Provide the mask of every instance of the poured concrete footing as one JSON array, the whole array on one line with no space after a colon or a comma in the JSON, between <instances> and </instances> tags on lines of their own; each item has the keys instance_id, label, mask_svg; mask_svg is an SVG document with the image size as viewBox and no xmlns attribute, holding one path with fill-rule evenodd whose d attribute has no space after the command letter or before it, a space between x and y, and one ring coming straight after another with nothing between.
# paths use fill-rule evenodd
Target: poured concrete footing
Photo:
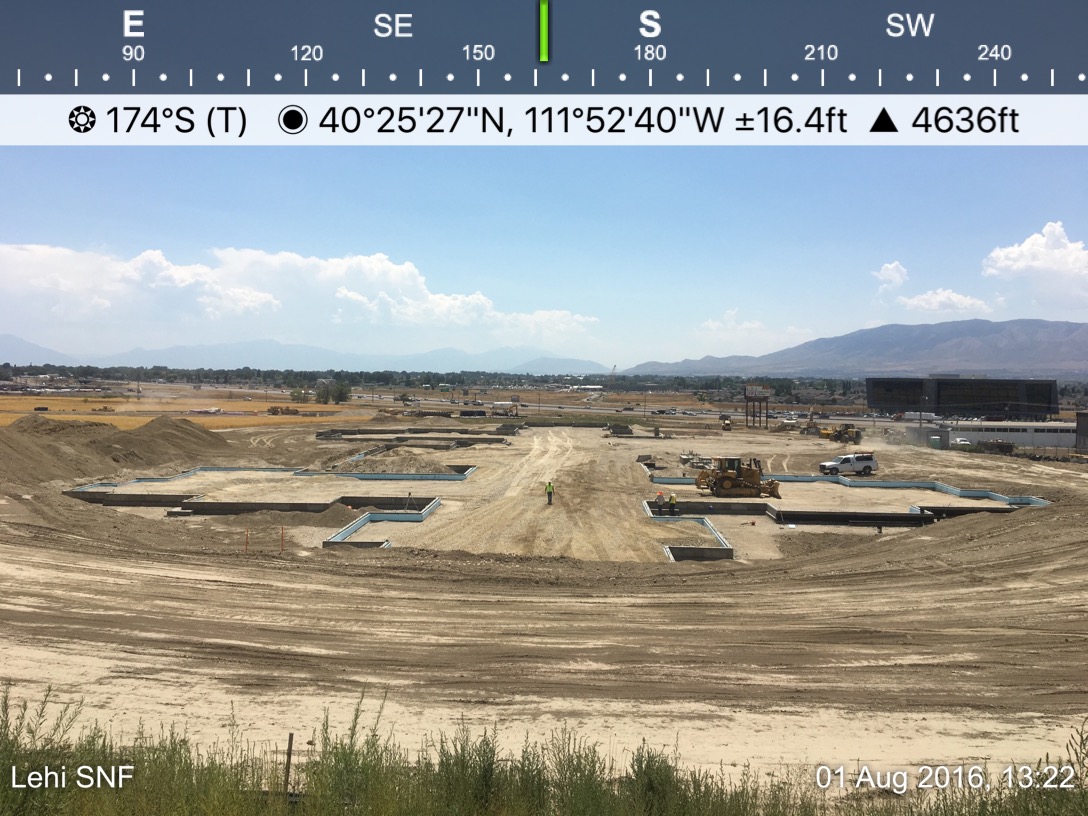
<instances>
[{"instance_id":1,"label":"poured concrete footing","mask_svg":"<svg viewBox=\"0 0 1088 816\"><path fill-rule=\"evenodd\" d=\"M1001 513L1014 512L1016 507L945 507L915 507L906 512L883 511L821 510L782 510L767 501L706 500L702 501L679 501L676 506L679 516L748 515L766 516L780 524L801 524L888 527L913 527L927 525L944 518L975 513ZM656 517L667 517L670 513L667 505L659 511L654 502L646 502L649 512Z\"/></svg>"},{"instance_id":2,"label":"poured concrete footing","mask_svg":"<svg viewBox=\"0 0 1088 816\"><path fill-rule=\"evenodd\" d=\"M338 541L326 540L322 542L322 548L348 547L358 549L387 549L392 547L390 540L386 539L384 540L360 541Z\"/></svg>"},{"instance_id":3,"label":"poured concrete footing","mask_svg":"<svg viewBox=\"0 0 1088 816\"><path fill-rule=\"evenodd\" d=\"M323 547L335 544L352 543L351 539L361 528L372 522L383 521L412 522L422 522L441 505L441 501L438 497L425 500L427 504L415 510L374 510L366 512L322 542Z\"/></svg>"},{"instance_id":4,"label":"poured concrete footing","mask_svg":"<svg viewBox=\"0 0 1088 816\"><path fill-rule=\"evenodd\" d=\"M454 434L475 436L492 435L501 435L501 431L497 429L463 428L450 427L428 428L420 428L407 427L403 428L337 428L317 431L315 435L316 439L327 439L339 437L366 436L401 436L409 434Z\"/></svg>"},{"instance_id":5,"label":"poured concrete footing","mask_svg":"<svg viewBox=\"0 0 1088 816\"><path fill-rule=\"evenodd\" d=\"M678 562L683 561L707 561L732 560L734 556L732 548L720 547L700 547L667 545L664 549L670 561Z\"/></svg>"},{"instance_id":6,"label":"poured concrete footing","mask_svg":"<svg viewBox=\"0 0 1088 816\"><path fill-rule=\"evenodd\" d=\"M685 515L672 516L663 508L661 512L649 502L644 501L642 505L644 510L654 521L665 522L693 522L701 525L707 529L719 543L719 547L697 547L677 545L666 545L662 547L669 561L694 560L700 561L719 560L728 560L733 558L733 550L730 544L708 519L701 515ZM712 553L707 556L706 552Z\"/></svg>"}]
</instances>

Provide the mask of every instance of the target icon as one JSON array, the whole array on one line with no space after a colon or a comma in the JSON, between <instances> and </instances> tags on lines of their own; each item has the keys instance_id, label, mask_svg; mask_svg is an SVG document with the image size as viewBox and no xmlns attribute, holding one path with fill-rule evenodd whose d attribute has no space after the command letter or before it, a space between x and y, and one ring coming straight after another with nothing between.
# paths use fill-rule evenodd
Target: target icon
<instances>
[{"instance_id":1,"label":"target icon","mask_svg":"<svg viewBox=\"0 0 1088 816\"><path fill-rule=\"evenodd\" d=\"M91 130L95 126L96 118L94 111L88 107L81 105L72 109L69 115L68 120L70 126L76 133L85 133Z\"/></svg>"},{"instance_id":2,"label":"target icon","mask_svg":"<svg viewBox=\"0 0 1088 816\"><path fill-rule=\"evenodd\" d=\"M280 128L286 133L292 135L298 134L306 128L308 121L308 117L305 110L301 107L297 105L289 105L281 110L278 120Z\"/></svg>"}]
</instances>

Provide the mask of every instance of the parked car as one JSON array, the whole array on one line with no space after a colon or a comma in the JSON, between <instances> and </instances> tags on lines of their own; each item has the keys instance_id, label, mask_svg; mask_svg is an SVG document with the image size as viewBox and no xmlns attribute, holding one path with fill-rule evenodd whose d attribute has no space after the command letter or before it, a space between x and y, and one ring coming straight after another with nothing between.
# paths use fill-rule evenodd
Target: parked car
<instances>
[{"instance_id":1,"label":"parked car","mask_svg":"<svg viewBox=\"0 0 1088 816\"><path fill-rule=\"evenodd\" d=\"M972 442L965 438L956 438L950 441L950 447L967 447L974 446Z\"/></svg>"}]
</instances>

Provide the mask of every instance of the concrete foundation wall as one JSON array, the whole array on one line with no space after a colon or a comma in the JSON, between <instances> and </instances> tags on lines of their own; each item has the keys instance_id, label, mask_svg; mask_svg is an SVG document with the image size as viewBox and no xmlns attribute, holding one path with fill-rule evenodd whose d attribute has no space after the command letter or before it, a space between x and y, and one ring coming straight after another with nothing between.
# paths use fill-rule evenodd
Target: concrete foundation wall
<instances>
[{"instance_id":1,"label":"concrete foundation wall","mask_svg":"<svg viewBox=\"0 0 1088 816\"><path fill-rule=\"evenodd\" d=\"M678 501L676 505L678 513L682 515L763 515L775 510L774 506L767 502L759 501L746 501L740 502L729 500L699 500L697 501ZM645 502L652 516L669 516L670 510L667 500L659 512L654 498Z\"/></svg>"},{"instance_id":2,"label":"concrete foundation wall","mask_svg":"<svg viewBox=\"0 0 1088 816\"><path fill-rule=\"evenodd\" d=\"M350 547L358 549L387 549L391 547L391 542L388 539L379 541L338 541L326 540L322 542L322 548L342 546L343 547Z\"/></svg>"},{"instance_id":3,"label":"concrete foundation wall","mask_svg":"<svg viewBox=\"0 0 1088 816\"><path fill-rule=\"evenodd\" d=\"M166 497L158 495L121 494L117 503L129 506L178 506L199 515L231 515L262 511L320 513L337 503L343 504L353 509L370 508L390 517L411 517L426 511L427 507L438 500L434 497L421 497L345 496L325 502L277 502L207 501L190 496L183 499L175 495L170 503L160 501Z\"/></svg>"},{"instance_id":4,"label":"concrete foundation wall","mask_svg":"<svg viewBox=\"0 0 1088 816\"><path fill-rule=\"evenodd\" d=\"M343 543L364 526L372 522L382 521L419 522L424 520L440 506L442 500L435 498L418 512L368 512L353 521L323 541L323 547L330 544Z\"/></svg>"},{"instance_id":5,"label":"concrete foundation wall","mask_svg":"<svg viewBox=\"0 0 1088 816\"><path fill-rule=\"evenodd\" d=\"M236 515L262 511L319 513L325 511L331 506L331 502L238 502L204 501L195 500L182 503L181 508L185 510L189 510L196 515ZM149 506L162 506L155 503L140 503ZM146 497L131 497L142 499ZM133 505L139 506L135 501Z\"/></svg>"},{"instance_id":6,"label":"concrete foundation wall","mask_svg":"<svg viewBox=\"0 0 1088 816\"><path fill-rule=\"evenodd\" d=\"M916 512L897 513L893 512L853 512L831 511L779 511L771 515L779 524L809 524L851 526L892 527L916 527L931 523L937 520L933 515ZM974 508L966 508L969 512Z\"/></svg>"},{"instance_id":7,"label":"concrete foundation wall","mask_svg":"<svg viewBox=\"0 0 1088 816\"><path fill-rule=\"evenodd\" d=\"M663 547L670 561L706 561L733 560L733 552L731 548L676 546L671 545Z\"/></svg>"},{"instance_id":8,"label":"concrete foundation wall","mask_svg":"<svg viewBox=\"0 0 1088 816\"><path fill-rule=\"evenodd\" d=\"M448 465L447 467L456 471L455 473L414 474L410 473L362 473L331 471L298 471L293 475L300 476L331 476L354 479L364 481L394 481L405 480L428 481L463 481L476 469L476 465Z\"/></svg>"},{"instance_id":9,"label":"concrete foundation wall","mask_svg":"<svg viewBox=\"0 0 1088 816\"><path fill-rule=\"evenodd\" d=\"M646 512L656 519L663 520L687 518L706 521L705 516L726 515L765 515L780 524L808 524L854 526L886 526L890 527L921 526L945 518L983 512L1013 512L1017 507L950 507L944 506L914 507L908 512L828 511L814 510L781 510L770 502L756 501L739 502L728 500L689 501L677 502L678 516L672 517L667 503L660 511L652 499L642 502ZM717 535L717 531L707 522L707 526ZM728 546L723 537L722 542Z\"/></svg>"},{"instance_id":10,"label":"concrete foundation wall","mask_svg":"<svg viewBox=\"0 0 1088 816\"><path fill-rule=\"evenodd\" d=\"M976 513L1009 513L1014 512L1017 508L1013 506L995 507L984 507L978 508L950 506L920 506L918 508L920 512L932 515L937 518L949 518Z\"/></svg>"},{"instance_id":11,"label":"concrete foundation wall","mask_svg":"<svg viewBox=\"0 0 1088 816\"><path fill-rule=\"evenodd\" d=\"M411 497L397 496L390 497L374 496L344 496L335 500L353 509L359 509L365 507L372 508L384 512L395 512L418 513L430 504L437 501L436 497L415 496Z\"/></svg>"},{"instance_id":12,"label":"concrete foundation wall","mask_svg":"<svg viewBox=\"0 0 1088 816\"><path fill-rule=\"evenodd\" d=\"M455 434L471 436L488 436L501 433L495 429L465 428L443 428L439 429L417 428L401 428L397 429L383 428L356 428L354 429L333 429L316 432L316 438L326 441L340 437L363 436L393 436L413 434L419 435L435 433L437 431L443 434ZM485 442L491 440L479 440Z\"/></svg>"},{"instance_id":13,"label":"concrete foundation wall","mask_svg":"<svg viewBox=\"0 0 1088 816\"><path fill-rule=\"evenodd\" d=\"M1041 498L1030 496L1009 496L991 491L978 489L963 489L935 481L915 481L881 480L864 477L851 478L844 476L781 474L767 474L765 478L783 482L833 482L850 488L891 488L926 489L963 498L985 498L1015 506L1048 506L1050 502ZM679 484L694 485L695 478L667 477L656 476L647 471L651 482L655 484Z\"/></svg>"},{"instance_id":14,"label":"concrete foundation wall","mask_svg":"<svg viewBox=\"0 0 1088 816\"><path fill-rule=\"evenodd\" d=\"M101 500L97 503L112 507L177 507L196 498L200 494L121 494L112 493L101 495Z\"/></svg>"}]
</instances>

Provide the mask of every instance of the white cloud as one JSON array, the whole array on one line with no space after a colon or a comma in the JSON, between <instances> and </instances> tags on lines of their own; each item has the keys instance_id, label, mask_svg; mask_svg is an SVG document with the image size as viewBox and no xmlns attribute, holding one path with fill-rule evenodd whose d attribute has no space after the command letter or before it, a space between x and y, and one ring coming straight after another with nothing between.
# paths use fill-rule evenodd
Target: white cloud
<instances>
[{"instance_id":1,"label":"white cloud","mask_svg":"<svg viewBox=\"0 0 1088 816\"><path fill-rule=\"evenodd\" d=\"M396 265L383 254L373 256L331 260L336 272L326 277L350 281L350 285L339 285L334 297L351 302L360 314L370 319L396 325L459 328L479 328L488 331L501 342L518 343L553 340L557 338L571 339L571 335L585 335L598 318L561 310L538 310L531 312L503 312L489 298L479 291L468 294L448 294L431 291L424 276L410 263Z\"/></svg>"},{"instance_id":2,"label":"white cloud","mask_svg":"<svg viewBox=\"0 0 1088 816\"><path fill-rule=\"evenodd\" d=\"M720 316L702 321L686 346L677 352L684 356L691 356L691 349L701 349L703 353L715 356L744 355L760 355L795 345L813 339L817 336L811 329L793 326L769 328L762 321L754 319L741 319L740 308L731 308Z\"/></svg>"},{"instance_id":3,"label":"white cloud","mask_svg":"<svg viewBox=\"0 0 1088 816\"><path fill-rule=\"evenodd\" d=\"M429 292L425 286L407 291L388 291L371 287L369 293L358 292L343 286L337 288L335 296L358 305L358 309L368 316L403 325L422 325L467 326L491 319L493 315L497 314L491 301L479 292L468 295L451 295Z\"/></svg>"},{"instance_id":4,"label":"white cloud","mask_svg":"<svg viewBox=\"0 0 1088 816\"><path fill-rule=\"evenodd\" d=\"M31 301L55 314L74 315L90 311L106 311L149 296L172 301L175 313L187 294L211 318L251 311L279 308L280 304L275 296L258 288L232 281L222 270L200 265L181 265L170 262L160 250L149 250L127 260L103 254L42 245L0 245L0 291L8 297Z\"/></svg>"},{"instance_id":5,"label":"white cloud","mask_svg":"<svg viewBox=\"0 0 1088 816\"><path fill-rule=\"evenodd\" d=\"M264 278L301 277L309 281L362 281L366 285L389 291L418 290L425 279L411 262L396 264L382 253L366 256L349 256L338 258L322 258L289 252L271 253L256 249L221 248L211 251L218 262L217 268L225 274L245 279Z\"/></svg>"},{"instance_id":6,"label":"white cloud","mask_svg":"<svg viewBox=\"0 0 1088 816\"><path fill-rule=\"evenodd\" d=\"M1041 233L1035 233L1019 244L994 249L984 261L983 275L1007 278L1037 275L1054 275L1088 279L1088 253L1082 241L1070 242L1061 221L1047 223Z\"/></svg>"},{"instance_id":7,"label":"white cloud","mask_svg":"<svg viewBox=\"0 0 1088 816\"><path fill-rule=\"evenodd\" d=\"M0 246L0 283L5 291L49 295L61 299L69 297L82 298L93 293L107 293L119 291L139 276L139 272L122 262L91 252L80 252L60 247L28 244Z\"/></svg>"},{"instance_id":8,"label":"white cloud","mask_svg":"<svg viewBox=\"0 0 1088 816\"><path fill-rule=\"evenodd\" d=\"M206 315L210 318L217 319L231 315L238 315L249 312L258 313L268 310L274 311L281 309L282 303L272 294L242 287L225 287L218 284L212 284L207 287L207 294L201 295L197 300L204 308Z\"/></svg>"},{"instance_id":9,"label":"white cloud","mask_svg":"<svg viewBox=\"0 0 1088 816\"><path fill-rule=\"evenodd\" d=\"M763 323L757 320L737 321L739 309L735 308L726 311L721 318L708 319L701 324L701 328L707 331L717 333L743 331L762 331L767 329Z\"/></svg>"},{"instance_id":10,"label":"white cloud","mask_svg":"<svg viewBox=\"0 0 1088 816\"><path fill-rule=\"evenodd\" d=\"M229 338L246 329L254 336L287 338L295 342L331 342L322 333L339 331L354 344L362 341L359 326L381 325L384 331L400 326L413 337L443 337L442 333L460 330L478 343L543 343L577 349L598 319L566 310L504 311L482 292L436 292L412 262L396 263L383 254L326 258L254 249L221 248L210 251L212 263L174 263L161 250L149 249L125 260L105 254L38 245L0 245L0 302L18 303L32 314L48 313L68 321L73 334L80 329L79 322L110 318L114 332L140 332L160 339L179 332L178 324L186 323L185 334L156 342L182 342L195 332ZM237 317L263 318L276 315L275 325L240 324ZM133 336L118 343L143 344L146 337Z\"/></svg>"},{"instance_id":11,"label":"white cloud","mask_svg":"<svg viewBox=\"0 0 1088 816\"><path fill-rule=\"evenodd\" d=\"M893 261L892 263L884 264L880 270L869 273L882 282L878 290L878 294L901 287L903 283L909 279L908 270L897 261Z\"/></svg>"},{"instance_id":12,"label":"white cloud","mask_svg":"<svg viewBox=\"0 0 1088 816\"><path fill-rule=\"evenodd\" d=\"M1070 241L1062 222L1048 222L1039 233L1035 233L1018 244L994 249L983 261L983 276L1022 281L1027 285L1032 297L1056 305L1088 308L1088 252L1083 241Z\"/></svg>"},{"instance_id":13,"label":"white cloud","mask_svg":"<svg viewBox=\"0 0 1088 816\"><path fill-rule=\"evenodd\" d=\"M490 316L494 323L491 333L498 340L506 345L544 344L549 349L565 348L569 354L588 357L591 353L587 344L591 337L591 329L599 322L597 317L584 315L565 310L537 310L530 312L496 313Z\"/></svg>"},{"instance_id":14,"label":"white cloud","mask_svg":"<svg viewBox=\"0 0 1088 816\"><path fill-rule=\"evenodd\" d=\"M991 313L992 309L982 300L966 295L960 294L948 289L941 288L929 291L913 297L899 297L898 302L907 309L919 311L942 312L940 311Z\"/></svg>"},{"instance_id":15,"label":"white cloud","mask_svg":"<svg viewBox=\"0 0 1088 816\"><path fill-rule=\"evenodd\" d=\"M590 327L597 322L597 318L578 314L565 310L538 310L531 312L502 312L495 307L491 300L479 292L468 295L450 295L430 292L424 288L414 297L394 297L382 290L370 296L340 286L336 292L336 297L355 303L369 319L388 321L394 325L458 328L477 328L488 331L500 341L506 343L521 344L533 341L545 342L559 338L570 340L572 335L586 335Z\"/></svg>"}]
</instances>

